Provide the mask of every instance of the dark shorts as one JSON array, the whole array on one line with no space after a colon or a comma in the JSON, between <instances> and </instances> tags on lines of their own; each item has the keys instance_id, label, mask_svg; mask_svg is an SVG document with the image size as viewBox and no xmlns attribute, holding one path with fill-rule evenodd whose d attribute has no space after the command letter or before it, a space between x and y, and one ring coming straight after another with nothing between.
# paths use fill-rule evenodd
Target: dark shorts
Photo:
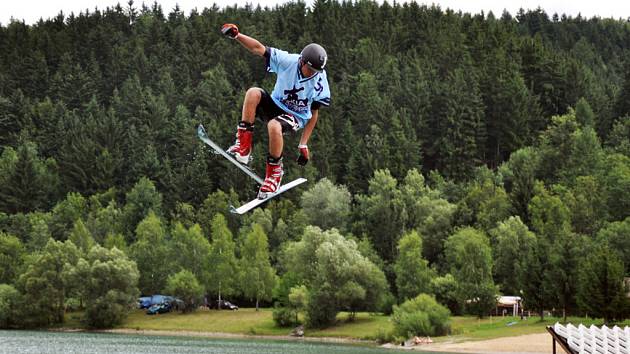
<instances>
[{"instance_id":1,"label":"dark shorts","mask_svg":"<svg viewBox=\"0 0 630 354\"><path fill-rule=\"evenodd\" d=\"M284 134L296 132L299 128L299 123L297 118L278 107L269 94L265 90L261 89L261 99L256 109L256 116L264 122L268 122L274 119L281 123L283 135Z\"/></svg>"}]
</instances>

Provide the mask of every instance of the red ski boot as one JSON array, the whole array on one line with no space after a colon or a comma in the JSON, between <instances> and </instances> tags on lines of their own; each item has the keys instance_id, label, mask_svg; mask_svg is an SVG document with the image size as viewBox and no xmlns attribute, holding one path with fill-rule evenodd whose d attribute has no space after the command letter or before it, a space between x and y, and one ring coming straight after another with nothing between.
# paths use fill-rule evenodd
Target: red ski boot
<instances>
[{"instance_id":1,"label":"red ski boot","mask_svg":"<svg viewBox=\"0 0 630 354\"><path fill-rule=\"evenodd\" d=\"M268 158L266 168L266 177L262 185L259 190L258 199L265 199L271 194L275 193L279 189L284 172L283 171L282 159L281 157L277 159Z\"/></svg>"},{"instance_id":2,"label":"red ski boot","mask_svg":"<svg viewBox=\"0 0 630 354\"><path fill-rule=\"evenodd\" d=\"M227 153L232 155L239 162L246 165L250 163L250 157L252 149L253 131L253 125L244 122L240 122L237 129L236 139L235 143L226 150Z\"/></svg>"}]
</instances>

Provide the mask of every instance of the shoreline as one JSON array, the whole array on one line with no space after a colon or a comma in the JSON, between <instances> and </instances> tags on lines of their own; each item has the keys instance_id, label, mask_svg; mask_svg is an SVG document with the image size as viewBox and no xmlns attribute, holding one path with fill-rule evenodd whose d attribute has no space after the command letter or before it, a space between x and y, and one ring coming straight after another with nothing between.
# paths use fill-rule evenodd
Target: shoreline
<instances>
[{"instance_id":1,"label":"shoreline","mask_svg":"<svg viewBox=\"0 0 630 354\"><path fill-rule=\"evenodd\" d=\"M110 333L114 334L152 336L167 336L201 338L232 339L250 339L280 341L295 341L354 345L378 347L386 349L407 350L422 352L457 353L466 354L478 353L507 354L540 354L551 353L551 339L546 333L542 333L505 337L483 340L471 340L442 342L427 344L411 347L404 347L389 343L381 345L372 340L337 337L297 337L289 335L263 335L217 332L210 332L190 331L119 328L114 329L96 330L63 328L61 329L48 329L48 331L59 332Z\"/></svg>"},{"instance_id":2,"label":"shoreline","mask_svg":"<svg viewBox=\"0 0 630 354\"><path fill-rule=\"evenodd\" d=\"M238 339L256 339L286 341L299 341L346 344L367 345L380 346L376 341L361 339L338 337L324 337L310 336L299 337L288 335L263 335L221 332L209 332L180 330L164 330L142 329L120 328L96 330L77 328L59 328L57 329L48 329L48 331L55 332L74 332L97 333L106 333L132 335L167 336L205 338Z\"/></svg>"}]
</instances>

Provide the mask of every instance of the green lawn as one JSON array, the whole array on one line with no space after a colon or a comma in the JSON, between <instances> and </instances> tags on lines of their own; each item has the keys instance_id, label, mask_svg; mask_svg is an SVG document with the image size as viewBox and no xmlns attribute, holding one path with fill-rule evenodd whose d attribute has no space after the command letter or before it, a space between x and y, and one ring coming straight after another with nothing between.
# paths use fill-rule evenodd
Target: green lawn
<instances>
[{"instance_id":1,"label":"green lawn","mask_svg":"<svg viewBox=\"0 0 630 354\"><path fill-rule=\"evenodd\" d=\"M563 321L563 318L551 317L545 317L545 321L540 321L540 317L532 317L522 320L518 317L489 317L481 320L475 317L452 317L452 335L438 338L437 341L450 340L462 341L465 340L479 340L546 332L546 327ZM581 323L587 326L592 324L599 325L603 324L602 320L579 317L568 317L567 322L572 323L576 325ZM629 325L630 322L626 321L623 325Z\"/></svg>"},{"instance_id":2,"label":"green lawn","mask_svg":"<svg viewBox=\"0 0 630 354\"><path fill-rule=\"evenodd\" d=\"M290 332L291 328L277 328L273 322L271 309L258 310L247 308L236 311L199 310L189 314L172 313L149 316L142 310L134 310L123 324L117 328L152 330L216 332L239 334L274 335L286 335ZM474 317L452 317L452 334L448 336L433 338L437 341L453 341L478 340L545 332L545 327L563 319L550 317L541 322L537 316L524 320L517 317L491 317L480 320ZM337 325L324 329L306 329L306 335L310 337L334 337L360 339L376 339L379 333L391 332L392 326L388 316L365 313L359 313L354 321L347 321L348 313L339 313ZM62 327L71 328L81 328L80 313L71 313L66 316L66 322ZM600 326L603 321L584 318L571 318L567 321L576 324L581 323L585 325L595 324ZM630 325L629 320L621 325Z\"/></svg>"},{"instance_id":3,"label":"green lawn","mask_svg":"<svg viewBox=\"0 0 630 354\"><path fill-rule=\"evenodd\" d=\"M258 312L253 309L246 308L235 311L223 311L202 309L188 314L182 314L177 312L155 315L146 315L144 310L135 310L119 328L161 330L215 332L245 334L278 335L283 335L287 334L289 330L285 328L277 328L273 322L271 309L262 309Z\"/></svg>"},{"instance_id":4,"label":"green lawn","mask_svg":"<svg viewBox=\"0 0 630 354\"><path fill-rule=\"evenodd\" d=\"M217 332L243 334L272 335L287 335L291 329L276 327L273 321L271 309L260 309L257 313L256 309L245 308L235 311L199 310L190 314L170 313L150 316L139 310L133 312L119 328L139 329L212 332ZM348 322L346 313L341 313L338 317L339 321L337 325L329 328L318 330L307 330L307 336L326 337L339 337L365 339L372 339L381 327L384 331L392 328L387 316L364 313L359 313L354 321Z\"/></svg>"}]
</instances>

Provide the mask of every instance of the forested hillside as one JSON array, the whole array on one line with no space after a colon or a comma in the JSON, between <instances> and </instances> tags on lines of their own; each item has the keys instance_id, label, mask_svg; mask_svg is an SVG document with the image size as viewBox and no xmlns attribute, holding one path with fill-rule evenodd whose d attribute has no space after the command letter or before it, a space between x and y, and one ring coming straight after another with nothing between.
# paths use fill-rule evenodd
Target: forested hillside
<instances>
[{"instance_id":1,"label":"forested hillside","mask_svg":"<svg viewBox=\"0 0 630 354\"><path fill-rule=\"evenodd\" d=\"M391 309L391 304L428 292L456 313L488 314L496 293L524 296L527 308L621 319L627 302L622 295L604 299L596 293L622 294L621 278L630 274L630 22L619 20L560 16L537 9L511 14L466 14L424 5L322 0L309 7L300 2L273 7L213 7L186 14L179 10L134 4L43 20L31 26L17 21L0 26L0 235L1 263L0 297L12 298L34 325L58 322L68 299L93 300L101 295L98 289L86 290L79 283L86 277L100 278L97 263L124 259L122 268L137 278L141 294L177 289L175 281L198 282L199 291L289 305L289 294L305 295L311 325L323 325L331 322L331 310ZM233 140L244 94L251 85L271 90L276 77L264 71L264 62L218 31L224 22L238 23L240 30L269 46L296 52L312 41L325 46L329 56L327 71L332 93L331 107L323 109L309 146L313 156L305 169L294 163L299 134L285 143L285 180L305 176L311 183L240 219L229 213L228 206L254 197L256 189L246 175L210 152L195 136L195 127L202 122L211 138L227 147ZM262 173L267 144L266 129L256 125L254 169ZM56 268L61 288L46 290L40 269ZM53 309L23 298L49 295L61 296ZM354 271L335 277L335 260L345 259ZM120 291L120 300L135 297L133 278ZM306 258L323 269L302 269ZM254 258L262 273L251 275ZM224 279L226 271L244 278ZM334 244L329 253L313 251Z\"/></svg>"}]
</instances>

